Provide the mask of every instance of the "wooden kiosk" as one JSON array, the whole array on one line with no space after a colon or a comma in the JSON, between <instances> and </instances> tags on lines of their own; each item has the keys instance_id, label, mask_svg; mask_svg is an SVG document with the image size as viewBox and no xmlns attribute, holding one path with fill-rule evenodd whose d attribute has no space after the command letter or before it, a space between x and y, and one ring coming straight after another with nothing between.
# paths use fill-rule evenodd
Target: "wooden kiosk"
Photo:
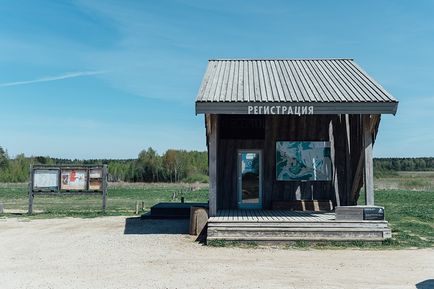
<instances>
[{"instance_id":1,"label":"wooden kiosk","mask_svg":"<svg viewBox=\"0 0 434 289\"><path fill-rule=\"evenodd\" d=\"M352 59L236 60L210 60L196 100L196 114L204 114L209 158L209 206L208 239L269 241L276 240L382 240L390 236L390 231L385 220L337 220L333 209L356 206L360 191L363 186L368 207L374 206L373 173L373 162L372 151L382 114L396 114L398 101L362 70Z\"/></svg>"}]
</instances>

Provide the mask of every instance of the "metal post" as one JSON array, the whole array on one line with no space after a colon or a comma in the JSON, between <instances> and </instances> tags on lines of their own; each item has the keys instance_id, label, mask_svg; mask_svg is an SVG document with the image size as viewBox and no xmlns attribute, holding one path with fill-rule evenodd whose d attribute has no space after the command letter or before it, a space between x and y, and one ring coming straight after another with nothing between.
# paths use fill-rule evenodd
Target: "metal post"
<instances>
[{"instance_id":1,"label":"metal post","mask_svg":"<svg viewBox=\"0 0 434 289\"><path fill-rule=\"evenodd\" d=\"M33 212L33 202L34 198L33 189L33 167L34 166L30 165L29 179L28 192L29 201L28 208L28 213L30 216Z\"/></svg>"}]
</instances>

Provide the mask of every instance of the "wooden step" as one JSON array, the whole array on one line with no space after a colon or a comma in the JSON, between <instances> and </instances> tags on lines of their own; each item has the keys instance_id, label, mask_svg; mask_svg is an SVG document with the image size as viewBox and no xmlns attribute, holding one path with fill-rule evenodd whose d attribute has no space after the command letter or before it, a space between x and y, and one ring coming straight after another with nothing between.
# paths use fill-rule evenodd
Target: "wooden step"
<instances>
[{"instance_id":1,"label":"wooden step","mask_svg":"<svg viewBox=\"0 0 434 289\"><path fill-rule=\"evenodd\" d=\"M348 241L361 240L370 241L368 240L376 241L383 240L390 237L391 233L390 230L362 230L336 231L308 231L304 230L298 231L293 230L283 231L236 231L232 232L228 231L222 231L218 232L214 231L208 231L208 240L249 240L253 241L258 240L313 240L311 241L320 240L330 240L337 241L335 240Z\"/></svg>"},{"instance_id":2,"label":"wooden step","mask_svg":"<svg viewBox=\"0 0 434 289\"><path fill-rule=\"evenodd\" d=\"M317 240L350 241L358 240L371 241L380 241L391 237L391 230L387 227L387 223L377 224L373 226L367 226L373 224L364 224L359 222L354 224L342 223L344 224L301 224L274 224L270 227L269 224L257 224L211 223L208 224L208 240L229 240L252 241L268 241L277 240L281 241L290 240L309 240L313 241Z\"/></svg>"},{"instance_id":3,"label":"wooden step","mask_svg":"<svg viewBox=\"0 0 434 289\"><path fill-rule=\"evenodd\" d=\"M227 227L244 228L248 227L281 228L345 228L388 228L388 222L384 221L379 222L208 222L208 227Z\"/></svg>"},{"instance_id":4,"label":"wooden step","mask_svg":"<svg viewBox=\"0 0 434 289\"><path fill-rule=\"evenodd\" d=\"M315 212L309 211L265 210L220 210L217 216L208 218L208 240L228 240L251 241L291 241L298 240L321 241L325 240L336 241L353 241L357 240L370 241L380 241L391 237L391 231L388 226L388 222L383 220L336 220L335 213Z\"/></svg>"},{"instance_id":5,"label":"wooden step","mask_svg":"<svg viewBox=\"0 0 434 289\"><path fill-rule=\"evenodd\" d=\"M357 236L350 237L340 236L333 237L329 236L323 237L319 236L311 237L304 237L300 236L292 237L280 237L282 236L274 237L227 237L227 236L223 238L221 237L207 237L207 241L219 240L226 241L254 242L267 242L265 243L274 242L280 242L303 241L315 242L320 241L331 241L342 242L356 241L377 242L383 241L389 237L387 237Z\"/></svg>"}]
</instances>

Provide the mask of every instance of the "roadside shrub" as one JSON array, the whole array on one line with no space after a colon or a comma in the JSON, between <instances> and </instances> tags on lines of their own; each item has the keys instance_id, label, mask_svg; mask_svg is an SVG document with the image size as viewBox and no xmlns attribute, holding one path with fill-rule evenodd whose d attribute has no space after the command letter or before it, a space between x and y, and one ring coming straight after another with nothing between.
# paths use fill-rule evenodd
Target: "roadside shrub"
<instances>
[{"instance_id":1,"label":"roadside shrub","mask_svg":"<svg viewBox=\"0 0 434 289\"><path fill-rule=\"evenodd\" d=\"M189 183L208 183L208 182L209 179L207 175L199 174L194 174L184 179L184 182Z\"/></svg>"}]
</instances>

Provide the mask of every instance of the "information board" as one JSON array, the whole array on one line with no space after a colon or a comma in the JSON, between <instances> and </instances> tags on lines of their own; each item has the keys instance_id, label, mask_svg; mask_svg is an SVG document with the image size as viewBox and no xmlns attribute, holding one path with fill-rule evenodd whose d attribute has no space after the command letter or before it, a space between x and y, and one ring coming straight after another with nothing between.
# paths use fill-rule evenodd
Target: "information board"
<instances>
[{"instance_id":1,"label":"information board","mask_svg":"<svg viewBox=\"0 0 434 289\"><path fill-rule=\"evenodd\" d=\"M30 171L29 190L28 194L29 198L28 214L32 214L33 210L33 204L35 196L40 195L55 195L59 196L66 195L76 195L85 194L94 195L98 194L102 195L102 211L104 212L106 208L108 180L108 169L107 165L42 165L30 165Z\"/></svg>"},{"instance_id":2,"label":"information board","mask_svg":"<svg viewBox=\"0 0 434 289\"><path fill-rule=\"evenodd\" d=\"M102 169L91 169L89 172L89 190L101 190L102 188Z\"/></svg>"},{"instance_id":3,"label":"information board","mask_svg":"<svg viewBox=\"0 0 434 289\"><path fill-rule=\"evenodd\" d=\"M57 191L59 188L59 170L54 170L38 169L34 171L33 179L34 177L33 184L33 189L35 190L50 191Z\"/></svg>"},{"instance_id":4,"label":"information board","mask_svg":"<svg viewBox=\"0 0 434 289\"><path fill-rule=\"evenodd\" d=\"M66 170L62 169L61 172L61 190L86 190L87 188L87 171L85 170Z\"/></svg>"}]
</instances>

